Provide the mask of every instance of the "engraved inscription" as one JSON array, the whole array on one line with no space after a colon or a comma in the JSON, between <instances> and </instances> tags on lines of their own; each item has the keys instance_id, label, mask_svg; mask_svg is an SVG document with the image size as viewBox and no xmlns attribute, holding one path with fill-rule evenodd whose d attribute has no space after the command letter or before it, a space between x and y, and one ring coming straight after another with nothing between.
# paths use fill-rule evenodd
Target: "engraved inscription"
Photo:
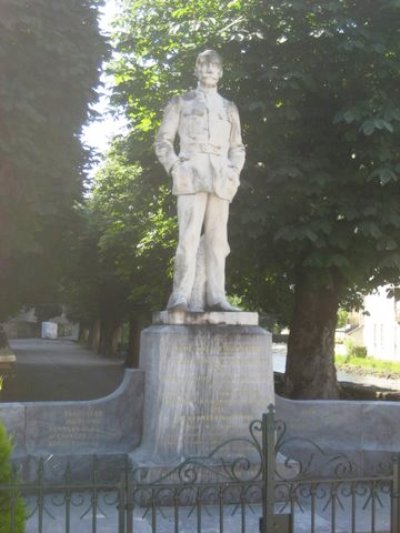
<instances>
[{"instance_id":1,"label":"engraved inscription","mask_svg":"<svg viewBox=\"0 0 400 533\"><path fill-rule=\"evenodd\" d=\"M49 428L48 440L48 444L53 447L63 447L96 444L100 439L103 443L112 441L114 435L107 426L103 410L99 408L70 408L65 410L62 422L58 425L54 425Z\"/></svg>"}]
</instances>

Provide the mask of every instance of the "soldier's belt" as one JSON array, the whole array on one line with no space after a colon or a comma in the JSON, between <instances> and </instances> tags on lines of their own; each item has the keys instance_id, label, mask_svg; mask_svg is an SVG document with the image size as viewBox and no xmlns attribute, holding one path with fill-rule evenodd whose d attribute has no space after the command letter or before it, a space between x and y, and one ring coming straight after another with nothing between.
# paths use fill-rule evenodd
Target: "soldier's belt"
<instances>
[{"instance_id":1,"label":"soldier's belt","mask_svg":"<svg viewBox=\"0 0 400 533\"><path fill-rule=\"evenodd\" d=\"M220 146L214 145L207 143L197 143L195 144L191 144L188 151L192 153L204 153L222 156L227 154L227 150Z\"/></svg>"}]
</instances>

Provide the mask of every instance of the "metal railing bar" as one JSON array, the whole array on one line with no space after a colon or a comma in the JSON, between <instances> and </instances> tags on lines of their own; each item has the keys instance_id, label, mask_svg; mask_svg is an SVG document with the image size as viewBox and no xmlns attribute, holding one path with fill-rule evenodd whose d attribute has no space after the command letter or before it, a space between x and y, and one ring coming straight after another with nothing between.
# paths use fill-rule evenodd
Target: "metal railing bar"
<instances>
[{"instance_id":1,"label":"metal railing bar","mask_svg":"<svg viewBox=\"0 0 400 533\"><path fill-rule=\"evenodd\" d=\"M332 533L335 533L336 529L336 519L337 499L337 487L335 484L332 489L331 496L332 496L331 503L331 529Z\"/></svg>"},{"instance_id":2,"label":"metal railing bar","mask_svg":"<svg viewBox=\"0 0 400 533\"><path fill-rule=\"evenodd\" d=\"M152 491L151 494L152 494L151 503L151 523L152 533L156 533L157 521L157 509L155 503L154 491Z\"/></svg>"},{"instance_id":3,"label":"metal railing bar","mask_svg":"<svg viewBox=\"0 0 400 533\"><path fill-rule=\"evenodd\" d=\"M224 491L223 487L219 487L219 525L220 533L224 533Z\"/></svg>"},{"instance_id":4,"label":"metal railing bar","mask_svg":"<svg viewBox=\"0 0 400 533\"><path fill-rule=\"evenodd\" d=\"M311 515L311 533L316 533L315 526L316 505L316 487L312 487L310 491L311 497L311 505L310 509Z\"/></svg>"},{"instance_id":5,"label":"metal railing bar","mask_svg":"<svg viewBox=\"0 0 400 533\"><path fill-rule=\"evenodd\" d=\"M294 518L295 514L295 507L294 502L291 496L290 503L290 513ZM294 519L293 521L293 530L294 528Z\"/></svg>"},{"instance_id":6,"label":"metal railing bar","mask_svg":"<svg viewBox=\"0 0 400 533\"><path fill-rule=\"evenodd\" d=\"M196 502L196 507L197 527L197 532L200 533L201 533L202 522L201 505L201 499L199 490L197 487Z\"/></svg>"},{"instance_id":7,"label":"metal railing bar","mask_svg":"<svg viewBox=\"0 0 400 533\"><path fill-rule=\"evenodd\" d=\"M70 524L71 504L71 497L68 491L67 492L65 496L65 533L70 533Z\"/></svg>"},{"instance_id":8,"label":"metal railing bar","mask_svg":"<svg viewBox=\"0 0 400 533\"><path fill-rule=\"evenodd\" d=\"M38 470L38 484L39 488L37 496L38 500L37 507L38 505L38 533L43 533L43 522L44 500L43 484L44 468L44 463L42 457L39 461Z\"/></svg>"},{"instance_id":9,"label":"metal railing bar","mask_svg":"<svg viewBox=\"0 0 400 533\"><path fill-rule=\"evenodd\" d=\"M356 533L356 511L357 507L356 492L356 488L354 483L352 483L351 486L351 533Z\"/></svg>"},{"instance_id":10,"label":"metal railing bar","mask_svg":"<svg viewBox=\"0 0 400 533\"><path fill-rule=\"evenodd\" d=\"M175 491L174 496L174 520L175 528L174 526L175 533L179 533L179 496Z\"/></svg>"},{"instance_id":11,"label":"metal railing bar","mask_svg":"<svg viewBox=\"0 0 400 533\"><path fill-rule=\"evenodd\" d=\"M375 533L376 529L376 487L375 483L374 483L371 488L371 533Z\"/></svg>"},{"instance_id":12,"label":"metal railing bar","mask_svg":"<svg viewBox=\"0 0 400 533\"><path fill-rule=\"evenodd\" d=\"M241 533L246 533L246 507L244 503L245 502L241 502Z\"/></svg>"}]
</instances>

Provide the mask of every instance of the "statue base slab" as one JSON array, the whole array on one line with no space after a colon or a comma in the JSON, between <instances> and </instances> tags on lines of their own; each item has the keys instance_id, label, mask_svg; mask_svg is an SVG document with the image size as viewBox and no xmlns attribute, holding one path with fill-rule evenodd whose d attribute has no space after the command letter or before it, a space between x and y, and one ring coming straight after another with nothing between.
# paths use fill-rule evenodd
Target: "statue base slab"
<instances>
[{"instance_id":1,"label":"statue base slab","mask_svg":"<svg viewBox=\"0 0 400 533\"><path fill-rule=\"evenodd\" d=\"M153 324L160 324L195 325L226 325L249 326L258 326L259 322L258 317L258 313L252 312L205 312L164 311L153 314Z\"/></svg>"},{"instance_id":2,"label":"statue base slab","mask_svg":"<svg viewBox=\"0 0 400 533\"><path fill-rule=\"evenodd\" d=\"M175 466L190 457L208 456L225 442L230 441L218 450L219 457L230 458L247 453L246 444L237 439L251 439L249 428L251 421L260 418L274 399L271 340L271 334L253 323L258 323L258 313L205 313L163 312L155 315L153 325L143 331L141 339L140 368L145 371L145 396L143 437L140 447L130 455L135 467L148 467L159 465ZM248 325L228 323L228 320L240 320Z\"/></svg>"}]
</instances>

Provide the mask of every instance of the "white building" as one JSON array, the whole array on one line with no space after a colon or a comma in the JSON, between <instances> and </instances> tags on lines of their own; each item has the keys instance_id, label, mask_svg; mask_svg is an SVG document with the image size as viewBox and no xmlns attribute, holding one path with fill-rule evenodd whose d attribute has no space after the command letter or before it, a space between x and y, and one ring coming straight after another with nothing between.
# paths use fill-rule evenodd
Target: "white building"
<instances>
[{"instance_id":1,"label":"white building","mask_svg":"<svg viewBox=\"0 0 400 533\"><path fill-rule=\"evenodd\" d=\"M348 335L354 342L354 344L367 347L367 355L382 359L393 360L400 360L400 288L395 288L392 286L383 286L364 298L364 309L358 315L358 326L353 329Z\"/></svg>"}]
</instances>

